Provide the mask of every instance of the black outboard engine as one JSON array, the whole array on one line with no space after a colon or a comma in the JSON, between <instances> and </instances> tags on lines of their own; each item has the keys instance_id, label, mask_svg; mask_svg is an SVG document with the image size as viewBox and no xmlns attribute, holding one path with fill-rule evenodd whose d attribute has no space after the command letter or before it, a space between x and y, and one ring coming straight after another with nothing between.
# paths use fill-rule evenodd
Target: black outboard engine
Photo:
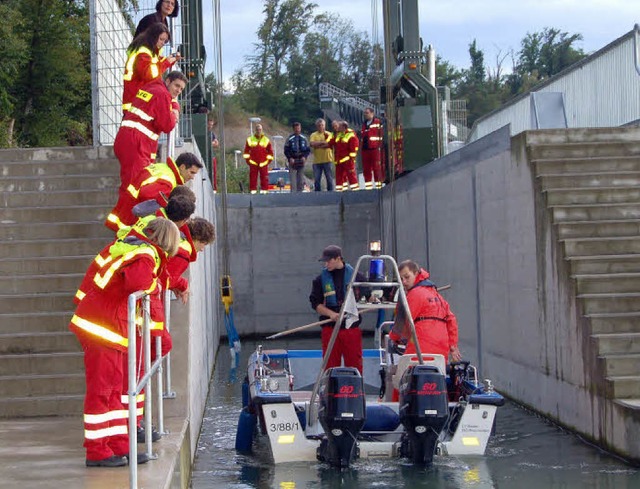
<instances>
[{"instance_id":1,"label":"black outboard engine","mask_svg":"<svg viewBox=\"0 0 640 489\"><path fill-rule=\"evenodd\" d=\"M413 365L408 367L401 379L399 394L399 412L400 420L405 428L401 446L401 455L411 459L413 463L422 464L428 464L432 463L439 436L446 423L448 416L448 403L446 381L445 376L433 365Z\"/></svg>"},{"instance_id":2,"label":"black outboard engine","mask_svg":"<svg viewBox=\"0 0 640 489\"><path fill-rule=\"evenodd\" d=\"M336 367L326 370L320 381L319 390L319 405L318 418L327 438L323 439L317 452L318 460L329 463L334 466L341 467L347 467L357 456L356 440L366 421L366 414L363 379L357 369L348 367Z\"/></svg>"}]
</instances>

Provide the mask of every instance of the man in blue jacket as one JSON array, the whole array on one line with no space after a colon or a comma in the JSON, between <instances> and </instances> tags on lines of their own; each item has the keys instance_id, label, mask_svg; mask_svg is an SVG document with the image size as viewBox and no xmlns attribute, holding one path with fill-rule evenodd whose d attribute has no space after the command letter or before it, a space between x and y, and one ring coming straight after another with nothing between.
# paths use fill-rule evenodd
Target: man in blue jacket
<instances>
[{"instance_id":1,"label":"man in blue jacket","mask_svg":"<svg viewBox=\"0 0 640 489\"><path fill-rule=\"evenodd\" d=\"M307 138L301 134L301 124L295 121L292 125L294 132L288 138L284 146L284 152L285 156L288 160L290 172L292 192L302 192L304 184L304 167L306 160L309 155L311 150Z\"/></svg>"}]
</instances>

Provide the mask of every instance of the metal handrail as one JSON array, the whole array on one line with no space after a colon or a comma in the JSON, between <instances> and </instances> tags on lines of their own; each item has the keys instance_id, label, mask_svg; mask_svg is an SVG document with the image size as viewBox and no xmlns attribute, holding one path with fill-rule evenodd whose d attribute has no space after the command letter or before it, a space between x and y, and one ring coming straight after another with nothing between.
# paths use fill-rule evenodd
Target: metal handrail
<instances>
[{"instance_id":1,"label":"metal handrail","mask_svg":"<svg viewBox=\"0 0 640 489\"><path fill-rule=\"evenodd\" d=\"M151 364L150 304L150 296L143 291L138 291L129 295L128 300L128 398L129 466L129 489L137 489L138 468L137 459L137 396L146 387L145 402L145 446L146 452L150 459L157 459L157 455L153 454L152 449L152 389L151 378L157 371L158 375L158 414L160 430L163 430L162 364L161 347L161 338L156 338L155 344L157 353L155 362ZM137 383L137 363L136 346L137 340L136 305L142 299L143 307L142 336L144 348L145 375Z\"/></svg>"}]
</instances>

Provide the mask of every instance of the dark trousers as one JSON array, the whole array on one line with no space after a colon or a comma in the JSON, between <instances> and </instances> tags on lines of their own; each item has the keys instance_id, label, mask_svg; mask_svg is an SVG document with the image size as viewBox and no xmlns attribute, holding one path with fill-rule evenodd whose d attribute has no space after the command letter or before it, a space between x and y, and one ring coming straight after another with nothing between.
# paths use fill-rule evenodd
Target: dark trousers
<instances>
[{"instance_id":1,"label":"dark trousers","mask_svg":"<svg viewBox=\"0 0 640 489\"><path fill-rule=\"evenodd\" d=\"M313 163L314 187L314 191L321 191L321 182L323 173L324 173L327 185L327 191L333 191L335 188L333 175L332 170L333 163L329 162L325 163Z\"/></svg>"}]
</instances>

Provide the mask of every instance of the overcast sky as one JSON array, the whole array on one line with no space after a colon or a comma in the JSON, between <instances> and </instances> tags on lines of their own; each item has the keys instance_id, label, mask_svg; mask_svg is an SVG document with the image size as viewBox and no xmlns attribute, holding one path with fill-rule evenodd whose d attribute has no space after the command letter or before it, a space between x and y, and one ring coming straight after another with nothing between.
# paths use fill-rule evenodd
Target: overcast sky
<instances>
[{"instance_id":1,"label":"overcast sky","mask_svg":"<svg viewBox=\"0 0 640 489\"><path fill-rule=\"evenodd\" d=\"M439 55L459 68L467 68L469 64L468 47L474 38L485 55L485 64L490 68L495 67L497 52L506 53L510 50L518 51L521 39L528 33L541 31L546 27L554 27L571 34L578 33L583 35L583 41L576 45L589 53L597 50L631 30L635 23L640 22L640 0L419 0L420 33L425 45L432 44ZM237 69L243 65L246 56L252 53L256 37L255 33L262 20L263 0L221 0L223 48L223 71L226 79ZM372 28L371 8L372 0L315 0L319 11L336 12L343 18L352 20L357 30L366 31L370 36ZM205 8L205 34L209 40L212 33L206 29L210 24L206 16L211 13L207 0L202 0ZM380 20L382 20L382 0L377 0ZM511 65L510 59L503 66L508 69ZM381 42L383 32L381 27L379 33Z\"/></svg>"}]
</instances>

